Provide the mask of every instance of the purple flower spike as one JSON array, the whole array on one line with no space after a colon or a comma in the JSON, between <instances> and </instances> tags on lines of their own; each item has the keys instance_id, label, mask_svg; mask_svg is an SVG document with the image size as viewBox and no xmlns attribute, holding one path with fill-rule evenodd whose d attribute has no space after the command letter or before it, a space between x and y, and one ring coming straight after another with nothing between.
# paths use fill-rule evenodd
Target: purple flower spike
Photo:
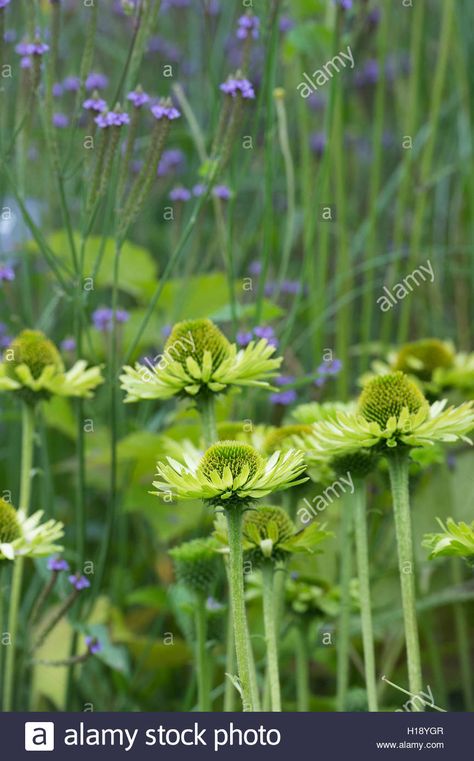
<instances>
[{"instance_id":1,"label":"purple flower spike","mask_svg":"<svg viewBox=\"0 0 474 761\"><path fill-rule=\"evenodd\" d=\"M60 345L61 350L65 352L71 352L75 351L76 347L76 342L74 338L70 337L68 337L63 340Z\"/></svg>"},{"instance_id":2,"label":"purple flower spike","mask_svg":"<svg viewBox=\"0 0 474 761\"><path fill-rule=\"evenodd\" d=\"M161 157L158 168L158 176L164 176L173 171L180 168L184 161L184 153L179 149L169 149L164 151Z\"/></svg>"},{"instance_id":3,"label":"purple flower spike","mask_svg":"<svg viewBox=\"0 0 474 761\"><path fill-rule=\"evenodd\" d=\"M0 263L0 281L15 281L15 273L12 265L5 263L4 264Z\"/></svg>"},{"instance_id":4,"label":"purple flower spike","mask_svg":"<svg viewBox=\"0 0 474 761\"><path fill-rule=\"evenodd\" d=\"M181 186L179 186L172 189L169 195L170 200L177 202L185 202L190 200L192 196L191 192L187 189Z\"/></svg>"},{"instance_id":5,"label":"purple flower spike","mask_svg":"<svg viewBox=\"0 0 474 761\"><path fill-rule=\"evenodd\" d=\"M295 402L297 398L297 392L293 389L285 389L285 387L291 385L295 380L294 376L281 376L273 381L278 386L283 389L282 391L271 394L270 399L271 403L286 406L290 405Z\"/></svg>"},{"instance_id":6,"label":"purple flower spike","mask_svg":"<svg viewBox=\"0 0 474 761\"><path fill-rule=\"evenodd\" d=\"M86 79L85 86L88 91L105 89L107 86L109 81L107 77L101 73L91 72Z\"/></svg>"},{"instance_id":7,"label":"purple flower spike","mask_svg":"<svg viewBox=\"0 0 474 761\"><path fill-rule=\"evenodd\" d=\"M53 97L60 97L63 95L64 89L62 84L60 83L54 83L52 87L52 91Z\"/></svg>"},{"instance_id":8,"label":"purple flower spike","mask_svg":"<svg viewBox=\"0 0 474 761\"><path fill-rule=\"evenodd\" d=\"M236 341L239 347L245 348L252 341L253 335L251 331L239 331L236 336Z\"/></svg>"},{"instance_id":9,"label":"purple flower spike","mask_svg":"<svg viewBox=\"0 0 474 761\"><path fill-rule=\"evenodd\" d=\"M65 91L70 92L77 92L80 88L80 78L76 76L69 76L64 79L63 83L63 87Z\"/></svg>"},{"instance_id":10,"label":"purple flower spike","mask_svg":"<svg viewBox=\"0 0 474 761\"><path fill-rule=\"evenodd\" d=\"M87 647L90 654L96 654L102 651L103 647L99 640L96 637L86 636L85 641Z\"/></svg>"},{"instance_id":11,"label":"purple flower spike","mask_svg":"<svg viewBox=\"0 0 474 761\"><path fill-rule=\"evenodd\" d=\"M74 588L78 591L85 589L90 587L90 581L84 576L78 573L78 574L68 576L69 581Z\"/></svg>"},{"instance_id":12,"label":"purple flower spike","mask_svg":"<svg viewBox=\"0 0 474 761\"><path fill-rule=\"evenodd\" d=\"M5 8L9 3L10 5L11 0L0 0L0 9Z\"/></svg>"},{"instance_id":13,"label":"purple flower spike","mask_svg":"<svg viewBox=\"0 0 474 761\"><path fill-rule=\"evenodd\" d=\"M228 80L220 85L220 90L232 97L236 97L240 93L241 97L245 99L254 99L255 97L253 86L250 81L244 78L236 78L230 77Z\"/></svg>"},{"instance_id":14,"label":"purple flower spike","mask_svg":"<svg viewBox=\"0 0 474 761\"><path fill-rule=\"evenodd\" d=\"M259 34L260 21L258 17L248 14L239 17L238 23L237 38L242 40L246 39L250 36L258 40Z\"/></svg>"},{"instance_id":15,"label":"purple flower spike","mask_svg":"<svg viewBox=\"0 0 474 761\"><path fill-rule=\"evenodd\" d=\"M54 126L60 128L65 128L69 126L69 119L66 114L60 113L55 113L53 116L52 121Z\"/></svg>"},{"instance_id":16,"label":"purple flower spike","mask_svg":"<svg viewBox=\"0 0 474 761\"><path fill-rule=\"evenodd\" d=\"M157 104L151 108L151 112L154 117L158 120L165 118L171 121L180 118L181 114L177 108L163 104Z\"/></svg>"},{"instance_id":17,"label":"purple flower spike","mask_svg":"<svg viewBox=\"0 0 474 761\"><path fill-rule=\"evenodd\" d=\"M70 567L67 561L57 556L54 556L49 558L47 562L47 566L48 570L56 572L68 571Z\"/></svg>"},{"instance_id":18,"label":"purple flower spike","mask_svg":"<svg viewBox=\"0 0 474 761\"><path fill-rule=\"evenodd\" d=\"M100 98L98 92L96 91L91 98L86 99L83 103L83 108L87 110L92 111L99 113L99 114L107 110L107 104L104 99Z\"/></svg>"},{"instance_id":19,"label":"purple flower spike","mask_svg":"<svg viewBox=\"0 0 474 761\"><path fill-rule=\"evenodd\" d=\"M113 327L113 309L106 307L100 307L94 311L92 318L94 326L96 329L102 332L110 332ZM117 323L124 323L128 321L129 317L129 313L123 309L117 309L115 315L115 319Z\"/></svg>"},{"instance_id":20,"label":"purple flower spike","mask_svg":"<svg viewBox=\"0 0 474 761\"><path fill-rule=\"evenodd\" d=\"M121 127L121 126L129 124L130 120L129 116L126 112L114 111L107 112L100 113L94 120L97 125L102 129L114 126Z\"/></svg>"},{"instance_id":21,"label":"purple flower spike","mask_svg":"<svg viewBox=\"0 0 474 761\"><path fill-rule=\"evenodd\" d=\"M28 69L32 67L32 61L31 57L27 56L25 56L21 58L20 65L22 69Z\"/></svg>"},{"instance_id":22,"label":"purple flower spike","mask_svg":"<svg viewBox=\"0 0 474 761\"><path fill-rule=\"evenodd\" d=\"M127 98L133 105L134 107L139 108L148 103L149 103L150 99L149 95L145 92L140 89L128 93Z\"/></svg>"},{"instance_id":23,"label":"purple flower spike","mask_svg":"<svg viewBox=\"0 0 474 761\"><path fill-rule=\"evenodd\" d=\"M232 196L231 190L227 186L223 185L216 185L213 189L213 195L218 198L222 200L229 200Z\"/></svg>"}]
</instances>

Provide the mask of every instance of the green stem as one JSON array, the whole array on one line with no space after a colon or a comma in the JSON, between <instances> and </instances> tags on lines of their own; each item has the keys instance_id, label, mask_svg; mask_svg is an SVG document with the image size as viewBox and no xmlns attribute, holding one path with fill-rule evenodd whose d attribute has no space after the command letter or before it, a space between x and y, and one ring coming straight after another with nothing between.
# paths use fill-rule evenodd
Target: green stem
<instances>
[{"instance_id":1,"label":"green stem","mask_svg":"<svg viewBox=\"0 0 474 761\"><path fill-rule=\"evenodd\" d=\"M206 647L207 639L207 618L205 600L201 595L197 602L195 613L196 639L196 655L199 711L210 711L211 707L209 678L209 664Z\"/></svg>"},{"instance_id":2,"label":"green stem","mask_svg":"<svg viewBox=\"0 0 474 761\"><path fill-rule=\"evenodd\" d=\"M250 688L254 710L255 712L260 711L260 699L258 687L257 673L252 643L247 622L247 635L249 659L250 679Z\"/></svg>"},{"instance_id":3,"label":"green stem","mask_svg":"<svg viewBox=\"0 0 474 761\"><path fill-rule=\"evenodd\" d=\"M11 644L7 649L5 665L5 676L4 709L7 713L13 709L15 658L17 650L17 639L19 607L23 573L23 557L18 557L14 563L8 620L8 631L10 635ZM22 442L20 488L19 508L28 514L29 510L31 491L34 442L35 414L35 408L23 402L22 413Z\"/></svg>"},{"instance_id":4,"label":"green stem","mask_svg":"<svg viewBox=\"0 0 474 761\"><path fill-rule=\"evenodd\" d=\"M275 608L274 579L274 569L271 561L266 561L262 568L264 625L267 655L268 675L270 685L271 705L272 712L281 712L281 697L278 658L278 653Z\"/></svg>"},{"instance_id":5,"label":"green stem","mask_svg":"<svg viewBox=\"0 0 474 761\"><path fill-rule=\"evenodd\" d=\"M233 627L233 614L231 606L229 605L227 620L226 662L226 674L233 674L235 667L235 649ZM230 679L227 677L225 678L223 712L231 712L235 711L235 688Z\"/></svg>"},{"instance_id":6,"label":"green stem","mask_svg":"<svg viewBox=\"0 0 474 761\"><path fill-rule=\"evenodd\" d=\"M252 712L254 708L251 691L251 683L247 626L244 592L242 535L242 527L244 510L243 506L237 504L225 510L229 537L229 576L231 605L232 603L235 645L243 708L244 712Z\"/></svg>"},{"instance_id":7,"label":"green stem","mask_svg":"<svg viewBox=\"0 0 474 761\"><path fill-rule=\"evenodd\" d=\"M422 679L420 650L416 611L416 604L413 543L410 510L408 476L408 453L396 449L388 458L395 522L402 601L406 645L409 685L409 691L413 694L418 695L422 689Z\"/></svg>"},{"instance_id":8,"label":"green stem","mask_svg":"<svg viewBox=\"0 0 474 761\"><path fill-rule=\"evenodd\" d=\"M340 571L340 610L338 628L337 673L337 710L341 712L347 709L347 697L349 682L350 658L350 616L351 602L350 589L352 560L351 555L352 513L350 503L346 500L342 503L341 520Z\"/></svg>"},{"instance_id":9,"label":"green stem","mask_svg":"<svg viewBox=\"0 0 474 761\"><path fill-rule=\"evenodd\" d=\"M295 646L296 678L297 712L307 712L309 708L310 691L309 690L309 663L307 638L304 623L300 622L295 629Z\"/></svg>"},{"instance_id":10,"label":"green stem","mask_svg":"<svg viewBox=\"0 0 474 761\"><path fill-rule=\"evenodd\" d=\"M469 623L466 613L465 605L461 602L458 602L453 605L458 655L461 669L462 688L465 702L464 709L472 713L474 702L472 672L471 645L469 631ZM461 585L463 580L460 562L457 558L451 558L452 574L452 578L455 585Z\"/></svg>"},{"instance_id":11,"label":"green stem","mask_svg":"<svg viewBox=\"0 0 474 761\"><path fill-rule=\"evenodd\" d=\"M205 445L207 449L218 440L218 438L215 415L215 400L213 394L202 398L198 403L198 408L201 416L202 430Z\"/></svg>"},{"instance_id":12,"label":"green stem","mask_svg":"<svg viewBox=\"0 0 474 761\"><path fill-rule=\"evenodd\" d=\"M362 637L363 641L365 677L369 712L374 712L378 710L375 665L375 654L370 591L369 556L366 509L366 490L364 481L356 481L354 491L355 513L355 531L357 566L360 596Z\"/></svg>"}]
</instances>

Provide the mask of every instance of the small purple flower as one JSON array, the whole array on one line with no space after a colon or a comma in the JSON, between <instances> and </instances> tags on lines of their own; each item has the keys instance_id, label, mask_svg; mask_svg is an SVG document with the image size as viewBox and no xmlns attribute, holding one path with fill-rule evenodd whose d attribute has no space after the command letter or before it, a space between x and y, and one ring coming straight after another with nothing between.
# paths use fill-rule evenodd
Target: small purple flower
<instances>
[{"instance_id":1,"label":"small purple flower","mask_svg":"<svg viewBox=\"0 0 474 761\"><path fill-rule=\"evenodd\" d=\"M105 89L107 87L109 80L105 75L100 73L93 72L88 75L86 79L85 86L88 91Z\"/></svg>"},{"instance_id":2,"label":"small purple flower","mask_svg":"<svg viewBox=\"0 0 474 761\"><path fill-rule=\"evenodd\" d=\"M317 369L318 376L313 383L318 387L322 387L330 377L333 377L338 375L342 368L342 361L338 359L332 359L332 360L321 363Z\"/></svg>"},{"instance_id":3,"label":"small purple flower","mask_svg":"<svg viewBox=\"0 0 474 761\"><path fill-rule=\"evenodd\" d=\"M265 339L271 346L278 347L278 340L275 335L273 328L269 326L258 326L254 328L253 332L256 338L260 339Z\"/></svg>"},{"instance_id":4,"label":"small purple flower","mask_svg":"<svg viewBox=\"0 0 474 761\"><path fill-rule=\"evenodd\" d=\"M255 93L252 85L250 81L244 78L240 78L230 77L227 81L219 85L220 90L232 97L236 97L240 93L241 97L245 99L255 99Z\"/></svg>"},{"instance_id":5,"label":"small purple flower","mask_svg":"<svg viewBox=\"0 0 474 761\"><path fill-rule=\"evenodd\" d=\"M84 576L79 573L67 577L72 586L78 591L85 589L90 587L90 581Z\"/></svg>"},{"instance_id":6,"label":"small purple flower","mask_svg":"<svg viewBox=\"0 0 474 761\"><path fill-rule=\"evenodd\" d=\"M92 318L94 326L96 329L102 332L110 332L113 328L113 319L114 313L112 309L108 307L100 307L94 311ZM129 317L129 313L123 309L117 309L115 313L115 322L122 324L128 321Z\"/></svg>"},{"instance_id":7,"label":"small purple flower","mask_svg":"<svg viewBox=\"0 0 474 761\"><path fill-rule=\"evenodd\" d=\"M278 404L284 406L290 405L296 401L297 397L296 391L293 389L284 389L289 385L293 384L295 380L294 376L281 376L273 381L278 386L283 390L270 395L270 401L274 404Z\"/></svg>"},{"instance_id":8,"label":"small purple flower","mask_svg":"<svg viewBox=\"0 0 474 761\"><path fill-rule=\"evenodd\" d=\"M0 263L0 281L8 281L10 282L15 280L15 274L13 266L7 263Z\"/></svg>"},{"instance_id":9,"label":"small purple flower","mask_svg":"<svg viewBox=\"0 0 474 761\"><path fill-rule=\"evenodd\" d=\"M374 29L378 26L381 16L381 12L380 8L375 7L368 13L366 21L369 28Z\"/></svg>"},{"instance_id":10,"label":"small purple flower","mask_svg":"<svg viewBox=\"0 0 474 761\"><path fill-rule=\"evenodd\" d=\"M301 292L302 288L302 284L298 281L290 280L283 280L281 284L281 293L292 295L297 295Z\"/></svg>"},{"instance_id":11,"label":"small purple flower","mask_svg":"<svg viewBox=\"0 0 474 761\"><path fill-rule=\"evenodd\" d=\"M20 55L26 57L35 56L41 56L49 50L49 46L45 43L42 43L38 37L32 42L28 42L24 41L20 43L15 47L15 51Z\"/></svg>"},{"instance_id":12,"label":"small purple flower","mask_svg":"<svg viewBox=\"0 0 474 761\"><path fill-rule=\"evenodd\" d=\"M211 612L217 612L223 610L223 605L217 600L211 596L209 596L206 601L206 609Z\"/></svg>"},{"instance_id":13,"label":"small purple flower","mask_svg":"<svg viewBox=\"0 0 474 761\"><path fill-rule=\"evenodd\" d=\"M68 116L62 113L55 113L53 116L52 121L54 126L58 128L67 128L69 125L69 120Z\"/></svg>"},{"instance_id":14,"label":"small purple flower","mask_svg":"<svg viewBox=\"0 0 474 761\"><path fill-rule=\"evenodd\" d=\"M12 0L0 0L0 9L5 8L11 1Z\"/></svg>"},{"instance_id":15,"label":"small purple flower","mask_svg":"<svg viewBox=\"0 0 474 761\"><path fill-rule=\"evenodd\" d=\"M216 185L213 189L213 195L218 198L222 200L229 200L232 196L231 190L225 185L221 184L222 185Z\"/></svg>"},{"instance_id":16,"label":"small purple flower","mask_svg":"<svg viewBox=\"0 0 474 761\"><path fill-rule=\"evenodd\" d=\"M284 34L290 31L294 28L295 24L293 20L289 17L287 16L283 16L280 18L279 25L279 29L282 34Z\"/></svg>"},{"instance_id":17,"label":"small purple flower","mask_svg":"<svg viewBox=\"0 0 474 761\"><path fill-rule=\"evenodd\" d=\"M31 57L27 56L23 56L20 61L20 67L23 69L28 69L32 67L32 61Z\"/></svg>"},{"instance_id":18,"label":"small purple flower","mask_svg":"<svg viewBox=\"0 0 474 761\"><path fill-rule=\"evenodd\" d=\"M85 638L85 642L88 649L89 653L94 655L102 651L103 647L99 640L95 637L87 636Z\"/></svg>"},{"instance_id":19,"label":"small purple flower","mask_svg":"<svg viewBox=\"0 0 474 761\"><path fill-rule=\"evenodd\" d=\"M312 150L319 159L322 156L326 147L326 137L325 133L320 132L316 132L311 135L310 140L310 145Z\"/></svg>"},{"instance_id":20,"label":"small purple flower","mask_svg":"<svg viewBox=\"0 0 474 761\"><path fill-rule=\"evenodd\" d=\"M60 347L62 351L67 352L71 352L75 351L76 347L76 340L72 337L67 337L61 342Z\"/></svg>"},{"instance_id":21,"label":"small purple flower","mask_svg":"<svg viewBox=\"0 0 474 761\"><path fill-rule=\"evenodd\" d=\"M259 35L260 20L256 16L249 14L245 14L238 19L238 23L237 38L243 40L251 36L255 39L258 39Z\"/></svg>"},{"instance_id":22,"label":"small purple flower","mask_svg":"<svg viewBox=\"0 0 474 761\"><path fill-rule=\"evenodd\" d=\"M202 183L197 183L193 188L193 195L196 197L201 197L206 191L206 186Z\"/></svg>"},{"instance_id":23,"label":"small purple flower","mask_svg":"<svg viewBox=\"0 0 474 761\"><path fill-rule=\"evenodd\" d=\"M344 10L349 10L352 8L353 4L353 0L334 0L335 5L337 5L343 9Z\"/></svg>"},{"instance_id":24,"label":"small purple flower","mask_svg":"<svg viewBox=\"0 0 474 761\"><path fill-rule=\"evenodd\" d=\"M96 90L91 98L86 99L83 103L83 108L87 110L92 111L99 113L99 114L107 110L107 102L100 97Z\"/></svg>"},{"instance_id":25,"label":"small purple flower","mask_svg":"<svg viewBox=\"0 0 474 761\"><path fill-rule=\"evenodd\" d=\"M165 118L171 121L180 118L181 114L178 109L172 106L160 103L151 108L151 112L154 117L158 120Z\"/></svg>"},{"instance_id":26,"label":"small purple flower","mask_svg":"<svg viewBox=\"0 0 474 761\"><path fill-rule=\"evenodd\" d=\"M177 202L185 202L190 200L192 196L191 192L187 189L181 186L177 186L170 191L169 196L170 200Z\"/></svg>"},{"instance_id":27,"label":"small purple flower","mask_svg":"<svg viewBox=\"0 0 474 761\"><path fill-rule=\"evenodd\" d=\"M103 129L115 126L118 127L129 124L130 120L129 115L125 112L115 110L101 113L94 119L95 123L99 126L99 128Z\"/></svg>"},{"instance_id":28,"label":"small purple flower","mask_svg":"<svg viewBox=\"0 0 474 761\"><path fill-rule=\"evenodd\" d=\"M161 333L163 337L165 340L171 335L172 329L172 325L170 324L165 324L161 329Z\"/></svg>"},{"instance_id":29,"label":"small purple flower","mask_svg":"<svg viewBox=\"0 0 474 761\"><path fill-rule=\"evenodd\" d=\"M244 348L252 341L253 335L251 331L239 331L236 336L236 341L239 346Z\"/></svg>"},{"instance_id":30,"label":"small purple flower","mask_svg":"<svg viewBox=\"0 0 474 761\"><path fill-rule=\"evenodd\" d=\"M184 161L184 153L179 149L168 149L163 152L158 167L158 176L164 176L180 167Z\"/></svg>"},{"instance_id":31,"label":"small purple flower","mask_svg":"<svg viewBox=\"0 0 474 761\"><path fill-rule=\"evenodd\" d=\"M47 566L48 570L58 572L64 571L68 571L70 567L66 560L57 556L54 556L49 558L47 562Z\"/></svg>"},{"instance_id":32,"label":"small purple flower","mask_svg":"<svg viewBox=\"0 0 474 761\"><path fill-rule=\"evenodd\" d=\"M148 103L149 103L150 99L149 95L141 89L138 89L127 94L127 98L133 105L134 107L139 108Z\"/></svg>"},{"instance_id":33,"label":"small purple flower","mask_svg":"<svg viewBox=\"0 0 474 761\"><path fill-rule=\"evenodd\" d=\"M63 81L63 87L65 91L70 92L75 92L79 91L80 87L80 78L76 76L67 76Z\"/></svg>"},{"instance_id":34,"label":"small purple flower","mask_svg":"<svg viewBox=\"0 0 474 761\"><path fill-rule=\"evenodd\" d=\"M257 260L255 260L250 263L249 268L249 273L254 276L258 276L262 273L263 266L261 262Z\"/></svg>"},{"instance_id":35,"label":"small purple flower","mask_svg":"<svg viewBox=\"0 0 474 761\"><path fill-rule=\"evenodd\" d=\"M60 97L63 95L64 89L62 84L60 83L54 83L52 87L52 93L53 97Z\"/></svg>"}]
</instances>

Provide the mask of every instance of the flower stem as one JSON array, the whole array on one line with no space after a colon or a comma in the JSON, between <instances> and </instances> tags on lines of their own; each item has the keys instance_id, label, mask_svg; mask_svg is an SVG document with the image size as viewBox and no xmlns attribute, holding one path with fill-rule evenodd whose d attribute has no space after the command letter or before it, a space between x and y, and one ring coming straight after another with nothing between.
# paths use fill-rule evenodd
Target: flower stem
<instances>
[{"instance_id":1,"label":"flower stem","mask_svg":"<svg viewBox=\"0 0 474 761\"><path fill-rule=\"evenodd\" d=\"M307 712L309 709L309 699L310 695L309 688L309 670L308 647L307 638L305 628L303 623L299 623L295 629L295 649L296 673L297 712Z\"/></svg>"},{"instance_id":2,"label":"flower stem","mask_svg":"<svg viewBox=\"0 0 474 761\"><path fill-rule=\"evenodd\" d=\"M199 711L210 711L211 707L209 678L209 662L207 656L206 646L207 638L207 618L205 600L203 596L198 597L195 613L196 641L196 655Z\"/></svg>"},{"instance_id":3,"label":"flower stem","mask_svg":"<svg viewBox=\"0 0 474 761\"><path fill-rule=\"evenodd\" d=\"M8 631L10 636L11 644L7 649L5 665L5 671L4 712L12 711L13 704L15 660L17 649L17 636L19 607L23 573L23 557L17 557L14 563L8 620ZM35 410L33 406L23 403L22 412L22 442L19 508L27 514L29 510L31 491L34 442Z\"/></svg>"},{"instance_id":4,"label":"flower stem","mask_svg":"<svg viewBox=\"0 0 474 761\"><path fill-rule=\"evenodd\" d=\"M406 452L393 451L388 458L397 542L400 580L406 645L409 683L409 692L418 695L422 689L421 661L416 611L416 607L413 545L409 498L408 475L408 456Z\"/></svg>"},{"instance_id":5,"label":"flower stem","mask_svg":"<svg viewBox=\"0 0 474 761\"><path fill-rule=\"evenodd\" d=\"M281 697L279 673L275 607L274 578L274 571L272 563L269 561L264 563L262 568L264 625L267 653L268 675L270 685L271 709L274 712L281 712Z\"/></svg>"},{"instance_id":6,"label":"flower stem","mask_svg":"<svg viewBox=\"0 0 474 761\"><path fill-rule=\"evenodd\" d=\"M235 667L235 649L233 627L233 614L231 606L229 606L227 621L226 655L226 674L233 674ZM231 712L235 711L235 690L234 686L229 678L225 678L223 712Z\"/></svg>"},{"instance_id":7,"label":"flower stem","mask_svg":"<svg viewBox=\"0 0 474 761\"><path fill-rule=\"evenodd\" d=\"M352 558L351 559L352 512L349 500L344 500L341 505L341 529L340 562L340 610L338 626L337 673L337 696L336 700L337 710L341 712L347 710L347 697L349 681L350 657L350 615L351 603L350 590Z\"/></svg>"},{"instance_id":8,"label":"flower stem","mask_svg":"<svg viewBox=\"0 0 474 761\"><path fill-rule=\"evenodd\" d=\"M376 681L374 643L371 603L370 584L368 539L367 532L366 501L366 491L364 482L356 479L354 483L355 521L355 530L357 569L359 583L362 633L364 656L365 677L369 712L374 712L378 710Z\"/></svg>"},{"instance_id":9,"label":"flower stem","mask_svg":"<svg viewBox=\"0 0 474 761\"><path fill-rule=\"evenodd\" d=\"M240 505L235 505L225 511L228 527L230 556L229 557L229 571L230 593L233 616L236 655L243 707L244 712L250 712L254 710L251 689L251 683L247 626L244 592L243 565L242 532L242 525L244 508Z\"/></svg>"},{"instance_id":10,"label":"flower stem","mask_svg":"<svg viewBox=\"0 0 474 761\"><path fill-rule=\"evenodd\" d=\"M215 401L213 395L203 397L199 402L198 407L201 418L203 436L206 448L207 448L216 442L218 438L215 415Z\"/></svg>"}]
</instances>

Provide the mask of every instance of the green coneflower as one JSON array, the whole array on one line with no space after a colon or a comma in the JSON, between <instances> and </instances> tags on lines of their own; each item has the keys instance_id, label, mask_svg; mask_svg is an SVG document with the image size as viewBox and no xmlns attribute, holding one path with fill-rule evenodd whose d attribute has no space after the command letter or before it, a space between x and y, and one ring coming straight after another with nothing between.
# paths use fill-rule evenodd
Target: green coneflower
<instances>
[{"instance_id":1,"label":"green coneflower","mask_svg":"<svg viewBox=\"0 0 474 761\"><path fill-rule=\"evenodd\" d=\"M418 387L402 371L377 377L368 382L361 394L356 413L339 413L335 421L318 423L313 427L312 444L316 451L324 452L326 456L337 456L356 451L362 448L375 448L388 459L393 500L406 640L410 691L416 695L422 688L420 653L415 603L414 563L408 483L409 450L414 447L425 447L437 442L453 442L459 439L472 443L466 435L474 426L474 411L472 402L445 409L446 401L435 402L431 407Z\"/></svg>"},{"instance_id":2,"label":"green coneflower","mask_svg":"<svg viewBox=\"0 0 474 761\"><path fill-rule=\"evenodd\" d=\"M11 504L0 498L0 560L8 560L13 561L18 557L42 557L50 555L63 549L57 542L63 535L64 531L62 523L51 520L41 523L44 511L38 511L29 517L21 510L16 510Z\"/></svg>"},{"instance_id":3,"label":"green coneflower","mask_svg":"<svg viewBox=\"0 0 474 761\"><path fill-rule=\"evenodd\" d=\"M423 546L430 550L430 559L441 557L452 557L463 558L472 567L474 567L474 520L470 525L462 521L456 523L452 518L448 518L445 525L439 518L437 520L443 532L426 534L423 541Z\"/></svg>"},{"instance_id":4,"label":"green coneflower","mask_svg":"<svg viewBox=\"0 0 474 761\"><path fill-rule=\"evenodd\" d=\"M99 367L86 368L86 362L82 360L76 362L72 368L66 371L58 349L41 331L27 329L22 331L4 351L3 358L0 364L0 391L13 391L24 401L31 405L43 399L49 399L52 395L82 397L90 397L94 389L103 381Z\"/></svg>"},{"instance_id":5,"label":"green coneflower","mask_svg":"<svg viewBox=\"0 0 474 761\"><path fill-rule=\"evenodd\" d=\"M168 464L158 463L157 474L161 479L152 483L158 493L171 493L181 500L201 499L215 508L224 510L227 521L229 544L229 579L234 620L234 633L241 692L244 710L253 710L254 703L252 699L249 648L244 597L242 528L244 512L252 502L273 492L293 486L303 481L302 474L305 468L302 453L292 449L284 454L277 452L267 461L250 445L236 441L219 442L208 449L197 466L190 461L187 468L169 457Z\"/></svg>"},{"instance_id":6,"label":"green coneflower","mask_svg":"<svg viewBox=\"0 0 474 761\"><path fill-rule=\"evenodd\" d=\"M184 543L170 550L178 581L192 591L195 597L195 614L196 658L199 704L199 709L203 711L211 710L210 690L210 666L207 653L207 613L206 602L212 591L220 568L219 557L216 551L216 541L212 538L203 539L199 538Z\"/></svg>"},{"instance_id":7,"label":"green coneflower","mask_svg":"<svg viewBox=\"0 0 474 761\"><path fill-rule=\"evenodd\" d=\"M450 368L454 365L455 353L452 344L438 339L423 339L418 341L406 344L402 346L393 358L392 363L394 370L415 375L423 381L427 381L431 380L434 372L437 368Z\"/></svg>"}]
</instances>

